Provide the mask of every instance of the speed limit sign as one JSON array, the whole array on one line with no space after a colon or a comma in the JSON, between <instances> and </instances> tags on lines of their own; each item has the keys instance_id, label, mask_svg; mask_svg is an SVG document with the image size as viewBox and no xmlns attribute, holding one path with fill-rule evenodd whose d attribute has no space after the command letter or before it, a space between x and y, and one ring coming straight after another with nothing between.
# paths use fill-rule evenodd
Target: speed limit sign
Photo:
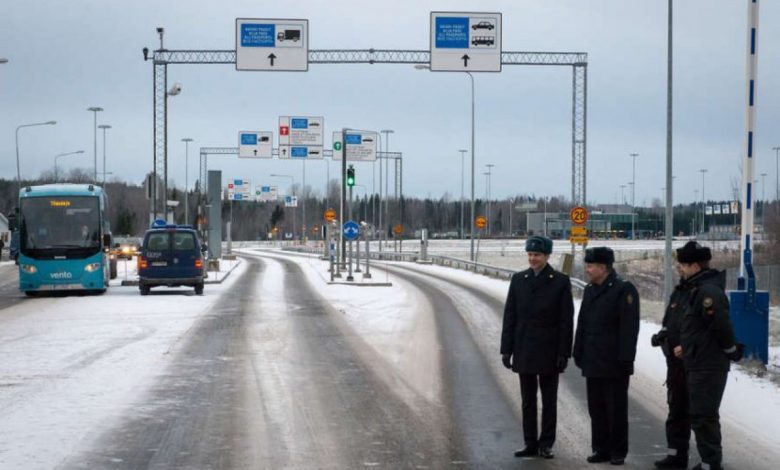
<instances>
[{"instance_id":1,"label":"speed limit sign","mask_svg":"<svg viewBox=\"0 0 780 470\"><path fill-rule=\"evenodd\" d=\"M587 222L588 218L588 210L581 206L578 206L573 208L570 212L570 217L572 224L577 225L583 225Z\"/></svg>"}]
</instances>

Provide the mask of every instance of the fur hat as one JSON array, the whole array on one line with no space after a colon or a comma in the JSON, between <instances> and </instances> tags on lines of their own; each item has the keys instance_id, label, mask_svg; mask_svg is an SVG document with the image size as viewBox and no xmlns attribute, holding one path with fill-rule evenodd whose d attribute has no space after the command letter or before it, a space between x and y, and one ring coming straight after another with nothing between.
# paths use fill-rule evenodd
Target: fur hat
<instances>
[{"instance_id":1,"label":"fur hat","mask_svg":"<svg viewBox=\"0 0 780 470\"><path fill-rule=\"evenodd\" d=\"M537 252L542 253L548 255L552 253L553 244L552 240L546 237L540 236L532 236L526 241L525 246L525 252Z\"/></svg>"},{"instance_id":2,"label":"fur hat","mask_svg":"<svg viewBox=\"0 0 780 470\"><path fill-rule=\"evenodd\" d=\"M712 257L710 248L702 246L697 241L690 241L683 246L684 247L676 249L677 261L681 263L694 263L707 261L711 260Z\"/></svg>"},{"instance_id":3,"label":"fur hat","mask_svg":"<svg viewBox=\"0 0 780 470\"><path fill-rule=\"evenodd\" d=\"M595 247L593 248L589 248L585 250L585 254L584 261L587 263L596 263L603 264L611 266L614 262L614 253L612 249L607 247Z\"/></svg>"}]
</instances>

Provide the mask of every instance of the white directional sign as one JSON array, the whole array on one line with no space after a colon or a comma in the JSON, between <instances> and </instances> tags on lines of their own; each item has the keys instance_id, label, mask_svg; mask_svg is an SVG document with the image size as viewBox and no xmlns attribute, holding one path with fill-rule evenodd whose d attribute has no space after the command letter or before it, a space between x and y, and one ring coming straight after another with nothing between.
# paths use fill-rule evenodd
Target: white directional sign
<instances>
[{"instance_id":1,"label":"white directional sign","mask_svg":"<svg viewBox=\"0 0 780 470\"><path fill-rule=\"evenodd\" d=\"M271 132L255 131L240 131L238 136L239 158L272 158L273 145Z\"/></svg>"},{"instance_id":2,"label":"white directional sign","mask_svg":"<svg viewBox=\"0 0 780 470\"><path fill-rule=\"evenodd\" d=\"M232 180L228 183L228 200L245 201L252 201L251 183L249 179L241 179L237 178Z\"/></svg>"},{"instance_id":3,"label":"white directional sign","mask_svg":"<svg viewBox=\"0 0 780 470\"><path fill-rule=\"evenodd\" d=\"M284 201L285 207L293 207L293 208L297 207L297 196L285 196Z\"/></svg>"},{"instance_id":4,"label":"white directional sign","mask_svg":"<svg viewBox=\"0 0 780 470\"><path fill-rule=\"evenodd\" d=\"M323 159L323 147L324 119L320 117L279 116L279 159Z\"/></svg>"},{"instance_id":5,"label":"white directional sign","mask_svg":"<svg viewBox=\"0 0 780 470\"><path fill-rule=\"evenodd\" d=\"M308 20L278 19L255 19L237 18L236 23L236 70L263 71L308 71Z\"/></svg>"},{"instance_id":6,"label":"white directional sign","mask_svg":"<svg viewBox=\"0 0 780 470\"><path fill-rule=\"evenodd\" d=\"M430 66L432 71L468 71L501 72L502 33L502 13L431 12L430 21Z\"/></svg>"},{"instance_id":7,"label":"white directional sign","mask_svg":"<svg viewBox=\"0 0 780 470\"><path fill-rule=\"evenodd\" d=\"M377 157L377 146L378 134L373 131L361 131L351 130L346 132L347 161L375 161ZM343 156L343 150L344 144L341 139L343 135L341 131L337 131L333 133L333 161L341 160Z\"/></svg>"},{"instance_id":8,"label":"white directional sign","mask_svg":"<svg viewBox=\"0 0 780 470\"><path fill-rule=\"evenodd\" d=\"M272 202L278 200L278 191L277 186L256 186L255 193L255 199L262 202Z\"/></svg>"}]
</instances>

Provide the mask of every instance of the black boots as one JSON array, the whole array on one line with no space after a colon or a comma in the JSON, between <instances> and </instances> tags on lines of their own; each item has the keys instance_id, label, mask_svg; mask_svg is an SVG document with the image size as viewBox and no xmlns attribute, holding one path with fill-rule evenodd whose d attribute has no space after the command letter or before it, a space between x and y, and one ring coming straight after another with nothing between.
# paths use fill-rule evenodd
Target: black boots
<instances>
[{"instance_id":1,"label":"black boots","mask_svg":"<svg viewBox=\"0 0 780 470\"><path fill-rule=\"evenodd\" d=\"M539 451L537 447L529 446L527 446L523 448L515 451L514 454L515 457L528 457L537 456Z\"/></svg>"},{"instance_id":2,"label":"black boots","mask_svg":"<svg viewBox=\"0 0 780 470\"><path fill-rule=\"evenodd\" d=\"M655 467L659 469L687 469L688 463L688 459L687 455L668 455L664 458L660 460L654 462Z\"/></svg>"}]
</instances>

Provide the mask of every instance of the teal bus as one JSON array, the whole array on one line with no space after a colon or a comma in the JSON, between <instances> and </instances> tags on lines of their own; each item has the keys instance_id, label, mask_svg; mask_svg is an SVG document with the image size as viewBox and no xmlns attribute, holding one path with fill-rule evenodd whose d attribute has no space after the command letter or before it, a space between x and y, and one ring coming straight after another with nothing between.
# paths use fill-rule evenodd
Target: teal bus
<instances>
[{"instance_id":1,"label":"teal bus","mask_svg":"<svg viewBox=\"0 0 780 470\"><path fill-rule=\"evenodd\" d=\"M108 200L103 188L90 184L51 184L36 186L28 186L21 189L19 197L19 250L18 257L20 290L30 297L42 292L61 291L85 291L103 294L108 287L111 273L109 254L111 239L110 226L107 217Z\"/></svg>"}]
</instances>

